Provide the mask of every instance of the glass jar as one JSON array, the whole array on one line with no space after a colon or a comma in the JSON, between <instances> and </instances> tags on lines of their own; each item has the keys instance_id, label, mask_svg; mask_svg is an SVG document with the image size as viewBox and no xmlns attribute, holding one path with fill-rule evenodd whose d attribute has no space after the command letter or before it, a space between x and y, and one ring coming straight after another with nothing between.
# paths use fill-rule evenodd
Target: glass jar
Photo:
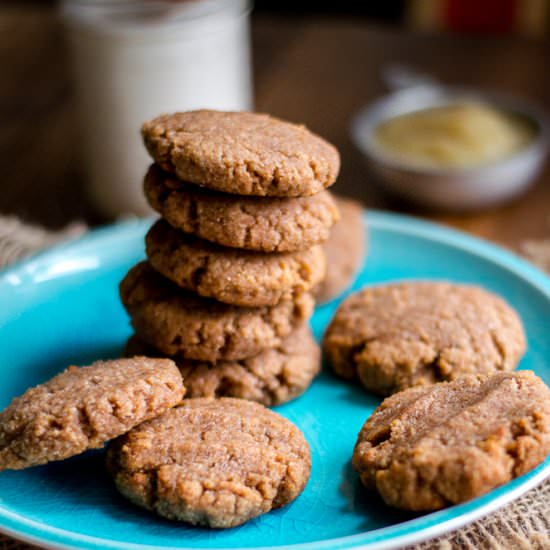
<instances>
[{"instance_id":1,"label":"glass jar","mask_svg":"<svg viewBox=\"0 0 550 550\"><path fill-rule=\"evenodd\" d=\"M112 217L128 213L143 215L150 212L142 193L143 177L150 160L142 143L139 131L142 122L163 113L203 108L226 110L248 110L252 108L252 89L250 65L249 24L250 3L245 0L65 0L61 5L71 48L81 126L80 142L90 198L103 213Z\"/></svg>"}]
</instances>

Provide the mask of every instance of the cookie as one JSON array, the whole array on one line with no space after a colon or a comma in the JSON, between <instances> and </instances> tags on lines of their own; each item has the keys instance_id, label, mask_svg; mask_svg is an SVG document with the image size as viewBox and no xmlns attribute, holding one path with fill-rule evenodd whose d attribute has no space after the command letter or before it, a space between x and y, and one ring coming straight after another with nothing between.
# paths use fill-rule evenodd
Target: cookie
<instances>
[{"instance_id":1,"label":"cookie","mask_svg":"<svg viewBox=\"0 0 550 550\"><path fill-rule=\"evenodd\" d=\"M489 375L468 375L451 382L443 382L432 386L411 388L385 399L368 420L360 432L353 455L353 465L365 486L377 490L388 505L415 511L428 511L438 509L474 498L527 472L543 461L550 451L550 389L530 371Z\"/></svg>"},{"instance_id":2,"label":"cookie","mask_svg":"<svg viewBox=\"0 0 550 550\"><path fill-rule=\"evenodd\" d=\"M339 172L340 160L336 148L301 125L292 124L263 114L244 112L225 112L209 110L200 110L163 115L142 124L142 134L146 148L157 164L183 181L201 185L213 190L243 195L289 197L314 195L334 183Z\"/></svg>"},{"instance_id":3,"label":"cookie","mask_svg":"<svg viewBox=\"0 0 550 550\"><path fill-rule=\"evenodd\" d=\"M280 345L282 339L308 319L312 313L314 301L308 293L296 295L293 299L283 300L276 305L253 308L238 307L201 297L183 290L154 271L145 261L132 268L121 283L120 290L122 303L130 315L134 329L143 340L167 355L181 354L184 358L215 362L221 360L238 360L257 355L260 351Z\"/></svg>"},{"instance_id":4,"label":"cookie","mask_svg":"<svg viewBox=\"0 0 550 550\"><path fill-rule=\"evenodd\" d=\"M208 363L173 357L183 376L187 398L212 397L232 397L255 401L267 406L275 406L289 401L297 397L307 389L320 370L320 350L308 326L304 324L285 338L279 346L263 351L251 358L239 361L220 361L213 365ZM160 353L134 335L128 341L125 351L125 356L143 355L155 357Z\"/></svg>"},{"instance_id":5,"label":"cookie","mask_svg":"<svg viewBox=\"0 0 550 550\"><path fill-rule=\"evenodd\" d=\"M514 369L525 350L526 344L521 321L515 312L499 297L478 287L434 282L408 282L368 288L349 297L341 305L325 334L323 346L329 361L337 374L351 380L357 375L365 387L378 394L387 395L411 386L430 384L445 380L452 380L463 374L486 374Z\"/></svg>"},{"instance_id":6,"label":"cookie","mask_svg":"<svg viewBox=\"0 0 550 550\"><path fill-rule=\"evenodd\" d=\"M337 206L330 193L324 190L314 196L289 198L236 196L209 191L198 186L185 184L153 164L146 175L144 185L145 195L151 207L161 214L173 227L206 240L228 247L266 252L290 252L307 249L327 241L332 227L339 217Z\"/></svg>"},{"instance_id":7,"label":"cookie","mask_svg":"<svg viewBox=\"0 0 550 550\"><path fill-rule=\"evenodd\" d=\"M311 464L309 446L299 429L289 421L259 404L244 400L227 398L218 399L201 398L186 400L178 407L153 420L141 425L112 443L108 451L108 467L120 492L135 504L154 511L167 518L217 528L233 527L292 501L302 492L309 478Z\"/></svg>"},{"instance_id":8,"label":"cookie","mask_svg":"<svg viewBox=\"0 0 550 550\"><path fill-rule=\"evenodd\" d=\"M318 284L324 277L326 269L325 255L320 245L300 252L270 254L226 248L178 231L162 219L155 223L146 236L146 250L150 265L157 271L184 289L190 290L202 296L213 298L221 302L242 306L258 306L275 305L283 299L291 299L294 295L308 291Z\"/></svg>"},{"instance_id":9,"label":"cookie","mask_svg":"<svg viewBox=\"0 0 550 550\"><path fill-rule=\"evenodd\" d=\"M0 413L0 470L24 468L71 457L89 449L102 447L105 442L124 433L144 421L154 417L180 402L185 392L180 372L170 359L131 358L108 361L99 361L87 367L70 367L50 380L28 390Z\"/></svg>"},{"instance_id":10,"label":"cookie","mask_svg":"<svg viewBox=\"0 0 550 550\"><path fill-rule=\"evenodd\" d=\"M365 229L362 220L362 206L356 201L340 197L335 197L337 206L340 213L340 220L332 228L329 239L324 243L324 249L327 261L327 270L325 278L315 290L314 294L317 301L321 303L330 301L344 292L353 282L359 269L363 262L366 252Z\"/></svg>"}]
</instances>

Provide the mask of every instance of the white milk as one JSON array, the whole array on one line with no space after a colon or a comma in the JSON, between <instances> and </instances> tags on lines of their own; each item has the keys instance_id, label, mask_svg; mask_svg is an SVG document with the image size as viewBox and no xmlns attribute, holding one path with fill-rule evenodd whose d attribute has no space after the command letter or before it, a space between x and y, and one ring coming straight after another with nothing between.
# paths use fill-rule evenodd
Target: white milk
<instances>
[{"instance_id":1,"label":"white milk","mask_svg":"<svg viewBox=\"0 0 550 550\"><path fill-rule=\"evenodd\" d=\"M249 3L242 0L199 0L183 2L164 2L156 0L102 0L67 0L63 6L73 58L81 125L80 143L91 198L101 211L110 216L131 213L142 215L151 212L143 197L142 183L146 168L151 162L142 143L139 131L142 122L162 113L202 108L213 108L223 110L246 110L252 108L249 42Z\"/></svg>"}]
</instances>

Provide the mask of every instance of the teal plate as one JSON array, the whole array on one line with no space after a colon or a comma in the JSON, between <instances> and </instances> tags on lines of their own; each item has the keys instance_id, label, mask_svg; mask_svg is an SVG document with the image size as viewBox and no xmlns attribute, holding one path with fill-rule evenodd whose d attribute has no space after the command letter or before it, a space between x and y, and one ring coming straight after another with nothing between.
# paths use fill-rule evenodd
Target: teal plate
<instances>
[{"instance_id":1,"label":"teal plate","mask_svg":"<svg viewBox=\"0 0 550 550\"><path fill-rule=\"evenodd\" d=\"M291 505L262 516L241 527L223 531L206 530L166 521L134 506L117 494L104 470L102 451L91 452L65 461L23 471L0 473L0 530L15 537L52 548L107 549L162 548L249 548L253 547L338 548L394 548L441 534L486 514L519 496L544 478L550 470L550 459L529 473L477 499L432 514L418 515L396 511L385 506L375 495L363 489L350 466L350 457L359 428L381 400L340 380L325 371L304 396L276 410L301 427L311 446L313 464L311 478L303 494ZM95 231L81 239L49 250L0 274L0 409L30 386L45 380L71 363L85 364L97 358L118 357L131 329L118 299L117 285L129 267L143 256L143 238L150 221L131 222ZM479 284L501 295L518 310L527 330L529 348L519 367L533 370L550 384L550 340L547 332L550 321L550 279L512 254L463 234L409 218L372 211L366 219L369 231L369 256L353 288L403 279L442 279ZM318 308L311 322L316 336L320 338L339 301Z\"/></svg>"}]
</instances>

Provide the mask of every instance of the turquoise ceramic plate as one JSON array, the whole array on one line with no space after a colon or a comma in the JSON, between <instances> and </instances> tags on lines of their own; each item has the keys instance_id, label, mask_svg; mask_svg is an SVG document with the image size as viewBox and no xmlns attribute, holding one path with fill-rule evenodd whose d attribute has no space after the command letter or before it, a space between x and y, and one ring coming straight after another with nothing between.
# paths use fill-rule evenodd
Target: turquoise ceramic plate
<instances>
[{"instance_id":1,"label":"turquoise ceramic plate","mask_svg":"<svg viewBox=\"0 0 550 550\"><path fill-rule=\"evenodd\" d=\"M313 460L312 475L306 490L293 504L229 531L204 530L166 521L133 506L117 494L103 468L103 452L93 452L62 462L18 472L0 472L0 529L16 537L53 548L248 548L252 547L339 548L392 548L431 537L462 525L505 504L538 483L550 469L550 459L530 473L473 501L431 514L416 515L394 511L360 486L349 461L358 430L380 400L325 373L318 378L306 395L276 410L299 425L310 442ZM148 222L132 222L93 232L82 239L41 254L2 273L0 277L0 409L29 386L45 380L69 364L85 364L95 359L118 356L131 328L117 297L117 284L131 265L143 256L143 238ZM404 217L375 212L368 214L369 256L353 288L400 279L437 278L479 284L505 297L520 313L528 333L529 349L520 367L532 369L550 384L550 340L547 333L550 320L550 280L519 259L495 247L449 230ZM318 309L311 324L319 338L337 306L336 301Z\"/></svg>"}]
</instances>

